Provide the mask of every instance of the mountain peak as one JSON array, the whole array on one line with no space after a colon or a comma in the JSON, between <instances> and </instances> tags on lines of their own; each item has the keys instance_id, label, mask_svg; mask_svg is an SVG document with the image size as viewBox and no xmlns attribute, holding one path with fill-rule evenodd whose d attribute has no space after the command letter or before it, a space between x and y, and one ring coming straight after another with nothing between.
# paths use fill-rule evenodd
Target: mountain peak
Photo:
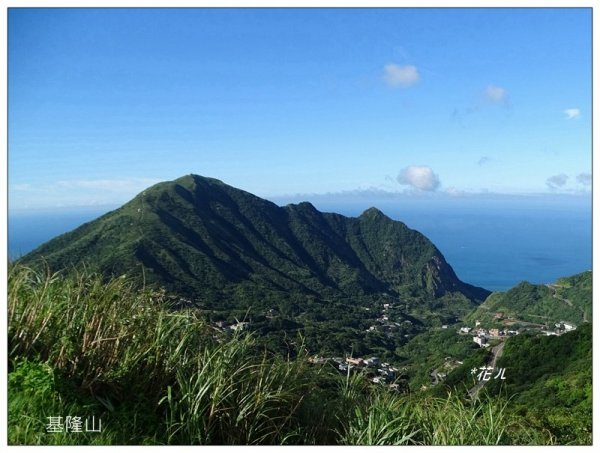
<instances>
[{"instance_id":1,"label":"mountain peak","mask_svg":"<svg viewBox=\"0 0 600 453\"><path fill-rule=\"evenodd\" d=\"M210 184L225 185L221 180L214 178L199 175L190 173L190 174L181 177L174 180L173 182L186 187L202 182L206 184Z\"/></svg>"},{"instance_id":2,"label":"mountain peak","mask_svg":"<svg viewBox=\"0 0 600 453\"><path fill-rule=\"evenodd\" d=\"M389 217L385 215L382 211L375 207L371 207L367 209L359 216L362 218L373 219L377 219L382 218L389 219Z\"/></svg>"},{"instance_id":3,"label":"mountain peak","mask_svg":"<svg viewBox=\"0 0 600 453\"><path fill-rule=\"evenodd\" d=\"M291 209L299 211L308 212L315 212L319 211L315 208L316 207L307 201L303 201L299 203L293 203L286 205L286 209Z\"/></svg>"},{"instance_id":4,"label":"mountain peak","mask_svg":"<svg viewBox=\"0 0 600 453\"><path fill-rule=\"evenodd\" d=\"M209 303L231 303L233 294L243 302L248 294L268 300L277 300L283 292L309 294L319 297L383 293L425 293L438 297L449 291L462 293L473 300L482 300L477 291L460 281L432 243L423 235L390 218L374 207L367 209L358 219L320 212L308 202L282 207L213 178L190 174L172 181L160 183L145 191L124 206L43 245L22 259L27 264L41 259L56 270L83 262L94 263L95 269L105 274L139 274L146 281Z\"/></svg>"}]
</instances>

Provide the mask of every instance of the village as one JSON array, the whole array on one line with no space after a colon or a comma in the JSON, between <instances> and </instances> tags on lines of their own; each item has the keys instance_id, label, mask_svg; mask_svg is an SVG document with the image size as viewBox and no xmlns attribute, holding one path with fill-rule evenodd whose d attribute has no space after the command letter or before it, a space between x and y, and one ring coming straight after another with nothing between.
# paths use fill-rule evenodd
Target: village
<instances>
[{"instance_id":1,"label":"village","mask_svg":"<svg viewBox=\"0 0 600 453\"><path fill-rule=\"evenodd\" d=\"M401 373L399 369L386 362L382 362L379 358L375 356L367 358L349 356L345 358L337 357L328 358L324 357L314 356L309 359L309 362L317 364L327 363L331 361L341 373L349 373L355 371L363 371L366 378L375 384L387 385L392 390L399 390L399 385L395 382ZM389 312L393 307L393 303L383 303L380 315L376 320L376 324L371 325L366 331L368 333L380 332L387 336L392 336L397 335L399 331L406 331L401 327L406 326L412 327L412 320L404 319L401 323L392 320ZM362 308L366 311L372 311L367 307ZM408 337L411 335L405 332L404 337Z\"/></svg>"},{"instance_id":2,"label":"village","mask_svg":"<svg viewBox=\"0 0 600 453\"><path fill-rule=\"evenodd\" d=\"M345 357L347 358L336 357L330 358L317 356L309 357L309 362L315 364L322 364L332 362L336 365L338 370L343 373L348 373L361 370L365 372L365 377L375 384L387 384L391 390L398 390L398 384L394 382L400 370L385 362L382 363L378 357L363 358Z\"/></svg>"},{"instance_id":3,"label":"village","mask_svg":"<svg viewBox=\"0 0 600 453\"><path fill-rule=\"evenodd\" d=\"M405 319L400 322L393 321L390 319L389 310L393 308L393 303L384 303L382 311L380 315L376 320L377 323L370 326L366 331L369 332L381 332L390 337L396 335L399 330L403 327L412 326L413 322L409 319ZM403 337L410 338L410 333L405 333ZM364 307L365 310L369 311L371 309Z\"/></svg>"},{"instance_id":4,"label":"village","mask_svg":"<svg viewBox=\"0 0 600 453\"><path fill-rule=\"evenodd\" d=\"M392 390L398 390L398 384L394 382L399 375L399 369L386 362L381 362L380 358L375 356L366 358L358 357L326 357L315 355L308 359L309 363L316 364L322 364L329 363L344 374L357 371L363 371L366 378L375 384L387 385ZM385 303L382 307L382 311L376 320L377 324L369 327L366 332L372 332L379 331L389 336L397 334L398 331L402 324L397 322L392 322L387 314L388 310L393 307L391 303ZM214 328L222 332L231 334L238 331L242 331L249 328L251 322L243 321L238 321L237 318L235 322L231 323L224 321L217 321L211 323ZM270 320L278 315L274 309L270 309L265 313L265 317ZM407 326L413 325L409 319L402 322ZM367 307L363 307L367 311L371 310Z\"/></svg>"},{"instance_id":5,"label":"village","mask_svg":"<svg viewBox=\"0 0 600 453\"><path fill-rule=\"evenodd\" d=\"M539 324L519 320L498 311L490 322L475 320L473 326L463 325L456 331L459 336L471 336L474 343L481 348L491 348L492 352L498 350L497 346L507 338L527 332L547 336L559 336L567 332L576 330L577 326L573 322L563 321L553 323ZM366 358L349 356L345 357L326 357L315 355L310 357L308 361L313 364L321 364L330 363L342 373L347 374L352 372L361 371L370 382L381 385L386 385L393 390L399 390L396 381L403 371L386 362L381 362L380 358L375 356ZM388 336L397 335L399 331L406 331L403 326L412 327L412 320L404 319L400 322L393 321L389 313L393 307L393 303L384 303L376 323L367 328L366 333L381 332ZM441 365L432 370L430 374L431 386L441 383L451 371L459 367L463 362L452 357L446 357ZM233 323L219 321L212 323L215 328L226 333L233 333L239 331L246 330L251 323L237 320ZM272 318L276 315L272 308L266 314L268 318ZM448 329L450 325L442 325L440 329ZM429 386L422 386L422 390L426 390ZM371 308L363 307L367 312ZM409 338L409 333L403 335Z\"/></svg>"},{"instance_id":6,"label":"village","mask_svg":"<svg viewBox=\"0 0 600 453\"><path fill-rule=\"evenodd\" d=\"M559 336L570 331L576 330L577 326L571 322L563 321L554 323L552 327L547 324L537 324L518 320L511 316L507 316L501 312L494 314L493 321L489 323L498 326L500 323L505 328L497 327L484 327L483 322L476 319L473 326L462 326L457 331L458 335L466 336L471 335L474 343L481 348L489 348L492 354L493 362L501 353L504 340L512 336L527 332L547 336ZM431 382L431 386L435 386L444 380L449 373L464 363L451 357L446 357L443 364L432 370L430 374ZM448 329L449 325L442 325L441 329ZM426 390L429 386L423 385L421 389Z\"/></svg>"},{"instance_id":7,"label":"village","mask_svg":"<svg viewBox=\"0 0 600 453\"><path fill-rule=\"evenodd\" d=\"M559 321L551 326L548 324L537 324L518 320L501 312L494 314L494 324L502 323L505 327L504 329L498 328L485 328L480 320L476 320L473 327L469 326L464 326L459 329L458 335L471 335L475 343L480 347L485 348L490 346L489 340L498 340L502 341L507 338L525 332L529 332L547 336L559 336L577 328L575 324L567 321ZM447 328L447 326L442 326L442 328Z\"/></svg>"}]
</instances>

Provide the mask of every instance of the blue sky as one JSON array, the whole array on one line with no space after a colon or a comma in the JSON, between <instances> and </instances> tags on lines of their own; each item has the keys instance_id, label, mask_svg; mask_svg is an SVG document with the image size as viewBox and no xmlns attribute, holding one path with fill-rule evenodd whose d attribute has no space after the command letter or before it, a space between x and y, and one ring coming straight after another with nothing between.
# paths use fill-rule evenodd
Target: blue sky
<instances>
[{"instance_id":1,"label":"blue sky","mask_svg":"<svg viewBox=\"0 0 600 453\"><path fill-rule=\"evenodd\" d=\"M267 198L304 194L400 192L405 196L434 197L496 194L591 195L591 9L9 9L9 123L9 209L122 203L153 183L193 173L214 177Z\"/></svg>"}]
</instances>

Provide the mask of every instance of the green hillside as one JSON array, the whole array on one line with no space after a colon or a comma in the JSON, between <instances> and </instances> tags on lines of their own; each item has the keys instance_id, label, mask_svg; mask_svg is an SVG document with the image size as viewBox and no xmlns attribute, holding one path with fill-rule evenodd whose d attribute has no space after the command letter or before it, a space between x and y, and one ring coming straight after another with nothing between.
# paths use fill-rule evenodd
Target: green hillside
<instances>
[{"instance_id":1,"label":"green hillside","mask_svg":"<svg viewBox=\"0 0 600 453\"><path fill-rule=\"evenodd\" d=\"M559 336L542 336L520 335L507 341L502 357L498 361L497 365L510 371L510 377L505 383L508 394L515 395L515 402L523 406L548 409L557 407L586 408L591 410L592 370L592 323L585 323L572 332ZM499 381L491 381L491 385L487 390L494 394L500 391Z\"/></svg>"},{"instance_id":2,"label":"green hillside","mask_svg":"<svg viewBox=\"0 0 600 453\"><path fill-rule=\"evenodd\" d=\"M592 323L585 323L574 331L558 336L544 336L529 334L523 334L507 339L502 355L496 363L495 375L500 368L505 368L505 380L490 378L479 394L510 397L511 403L509 410L535 425L547 427L559 437L561 443L569 443L582 444L591 443L592 421ZM475 384L475 376L469 371L486 363L485 357L480 357L476 360L465 361L464 365L450 374L444 384L435 389L434 394L441 396L447 393L463 393Z\"/></svg>"},{"instance_id":3,"label":"green hillside","mask_svg":"<svg viewBox=\"0 0 600 453\"><path fill-rule=\"evenodd\" d=\"M211 319L232 321L243 318L252 321L252 327L266 336L275 337L275 332L305 333L317 351L330 352L351 348L354 341L357 351L394 350L399 339L391 340L364 333L381 314L382 304L392 302L403 308L392 321L403 322L406 316L416 317L416 325L434 323L464 315L485 298L490 292L461 282L435 246L423 235L371 208L356 219L318 211L309 202L281 207L214 179L192 175L170 182L160 183L148 189L120 208L46 243L20 260L24 264L53 271L85 267L108 276L129 275L140 284L163 288L171 295L180 297L176 305L198 307L210 313ZM323 331L331 333L328 339L319 334Z\"/></svg>"},{"instance_id":4,"label":"green hillside","mask_svg":"<svg viewBox=\"0 0 600 453\"><path fill-rule=\"evenodd\" d=\"M436 398L423 393L401 394L385 386L372 384L360 373L345 376L329 365L310 364L301 339L297 339L295 356L270 355L253 337L244 334L224 335L215 330L197 309L167 310L168 295L148 289L137 290L133 281L123 278L106 280L89 273L68 276L42 274L17 266L11 268L8 283L8 444L13 445L268 445L287 444L370 445L545 445L563 442L551 426L533 423L508 409L511 401L499 396L470 402L457 394ZM102 420L102 432L48 432L48 417L69 415Z\"/></svg>"},{"instance_id":5,"label":"green hillside","mask_svg":"<svg viewBox=\"0 0 600 453\"><path fill-rule=\"evenodd\" d=\"M517 414L534 425L546 427L560 439L560 443L579 444L591 443L592 419L592 330L592 281L592 271L562 278L552 285L534 285L524 282L504 293L494 293L466 319L468 325L478 319L483 327L502 326L517 330L522 325L521 335L504 338L504 347L495 365L494 375L502 368L506 369L506 380L490 379L478 393L496 396L507 396L511 398L510 412ZM476 385L476 377L471 371L490 363L492 354L489 350L478 353L464 360L463 365L452 371L440 386L434 388L433 393L440 396L450 393L464 393ZM572 332L558 331L559 336L545 334L546 330L554 331L554 324L561 321L570 322L578 327ZM496 313L502 313L503 320L495 319Z\"/></svg>"},{"instance_id":6,"label":"green hillside","mask_svg":"<svg viewBox=\"0 0 600 453\"><path fill-rule=\"evenodd\" d=\"M280 298L282 293L292 293L321 298L377 294L416 296L434 299L449 293L461 293L473 301L481 301L488 295L486 291L460 282L437 248L421 234L371 208L357 218L319 212L309 202L281 207L211 178L190 175L174 181L157 184L140 194L122 207L45 244L22 259L25 264L43 261L54 271L83 263L107 275L130 274L190 298L199 304L234 303L241 301Z\"/></svg>"},{"instance_id":7,"label":"green hillside","mask_svg":"<svg viewBox=\"0 0 600 453\"><path fill-rule=\"evenodd\" d=\"M508 291L492 293L474 312L467 317L467 321L482 320L489 321L498 313L503 313L504 317L509 317L528 322L542 324L553 324L562 321L567 321L578 325L586 321L592 321L592 272L588 271L574 276L559 279L556 283L549 285L536 285L526 282L522 282Z\"/></svg>"}]
</instances>

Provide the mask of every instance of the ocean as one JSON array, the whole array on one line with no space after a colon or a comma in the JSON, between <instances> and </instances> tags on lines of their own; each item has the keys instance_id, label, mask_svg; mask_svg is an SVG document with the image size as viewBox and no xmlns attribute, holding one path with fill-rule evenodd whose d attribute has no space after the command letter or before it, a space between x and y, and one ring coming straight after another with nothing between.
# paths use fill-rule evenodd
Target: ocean
<instances>
[{"instance_id":1,"label":"ocean","mask_svg":"<svg viewBox=\"0 0 600 453\"><path fill-rule=\"evenodd\" d=\"M524 200L468 200L447 201L422 200L404 201L380 200L373 202L362 200L345 202L320 200L312 201L319 210L357 216L369 206L376 206L387 215L426 235L440 250L462 281L494 291L506 290L524 280L534 283L551 283L560 277L572 275L592 268L592 216L590 200L570 199L559 202L543 203ZM105 207L31 212L9 212L8 230L9 236L8 246L9 258L14 259L27 253L43 243L84 223L92 220L114 208Z\"/></svg>"},{"instance_id":2,"label":"ocean","mask_svg":"<svg viewBox=\"0 0 600 453\"><path fill-rule=\"evenodd\" d=\"M91 221L117 207L88 207L47 209L32 211L8 211L8 255L11 260L15 260L33 250L42 244L57 236L70 231L87 222Z\"/></svg>"},{"instance_id":3,"label":"ocean","mask_svg":"<svg viewBox=\"0 0 600 453\"><path fill-rule=\"evenodd\" d=\"M418 200L398 202L382 200L375 205L387 215L424 234L436 245L462 281L494 291L507 290L522 281L534 283L551 283L562 277L592 269L592 214L590 200L574 198L549 202L528 199L518 200L489 199L485 200ZM364 203L349 203L343 206L335 205L336 211L346 215L357 216L368 206ZM332 211L334 207L324 203L316 206L321 210Z\"/></svg>"}]
</instances>

